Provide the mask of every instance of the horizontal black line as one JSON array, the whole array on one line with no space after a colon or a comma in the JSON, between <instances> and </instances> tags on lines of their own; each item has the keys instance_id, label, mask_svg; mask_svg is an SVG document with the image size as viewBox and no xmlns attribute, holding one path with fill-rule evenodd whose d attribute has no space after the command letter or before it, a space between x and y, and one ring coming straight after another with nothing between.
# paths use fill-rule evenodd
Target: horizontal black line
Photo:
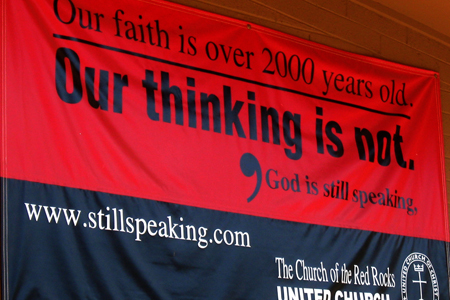
<instances>
[{"instance_id":1,"label":"horizontal black line","mask_svg":"<svg viewBox=\"0 0 450 300\"><path fill-rule=\"evenodd\" d=\"M131 51L114 47L93 42L73 37L56 34L53 34L55 38L73 41L104 49L138 57L158 62L183 68L197 71L222 77L240 81L269 88L303 96L350 107L378 114L396 117L401 117L410 119L410 116L403 114L386 112L373 109L358 105L348 103L341 101L314 95L291 89L268 84L248 79L230 75L211 70L196 67L185 64L179 63Z\"/></svg>"}]
</instances>

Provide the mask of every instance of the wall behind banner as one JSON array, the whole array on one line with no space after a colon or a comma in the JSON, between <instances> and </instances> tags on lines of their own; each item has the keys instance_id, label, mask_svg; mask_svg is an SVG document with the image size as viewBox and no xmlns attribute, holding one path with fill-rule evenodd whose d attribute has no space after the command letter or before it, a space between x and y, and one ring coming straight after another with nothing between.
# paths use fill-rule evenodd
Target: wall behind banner
<instances>
[{"instance_id":1,"label":"wall behind banner","mask_svg":"<svg viewBox=\"0 0 450 300\"><path fill-rule=\"evenodd\" d=\"M413 7L417 1L407 2L410 7L406 11L407 16L378 3L385 1L359 0L242 0L170 0L173 2L258 24L308 40L354 53L365 55L438 72L440 75L443 127L445 151L446 179L447 190L450 191L450 31L445 32L443 28L432 28L423 24L422 14L419 7ZM438 1L420 3L426 10ZM389 5L395 8L401 6L401 1L393 0ZM435 13L442 14L446 7L437 6ZM437 23L432 14L430 24ZM450 206L450 192L446 203Z\"/></svg>"}]
</instances>

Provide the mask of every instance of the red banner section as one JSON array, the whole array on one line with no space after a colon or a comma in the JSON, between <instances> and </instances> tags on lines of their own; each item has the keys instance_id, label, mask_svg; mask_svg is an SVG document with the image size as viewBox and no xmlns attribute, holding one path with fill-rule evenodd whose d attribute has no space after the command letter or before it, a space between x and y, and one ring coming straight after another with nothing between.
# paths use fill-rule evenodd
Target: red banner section
<instances>
[{"instance_id":1,"label":"red banner section","mask_svg":"<svg viewBox=\"0 0 450 300\"><path fill-rule=\"evenodd\" d=\"M443 151L438 74L344 52L305 41L251 24L164 2L117 0L102 3L84 0L4 1L5 28L3 63L4 89L2 99L4 140L6 140L2 177L156 200L210 209L291 221L449 241L443 161Z\"/></svg>"}]
</instances>

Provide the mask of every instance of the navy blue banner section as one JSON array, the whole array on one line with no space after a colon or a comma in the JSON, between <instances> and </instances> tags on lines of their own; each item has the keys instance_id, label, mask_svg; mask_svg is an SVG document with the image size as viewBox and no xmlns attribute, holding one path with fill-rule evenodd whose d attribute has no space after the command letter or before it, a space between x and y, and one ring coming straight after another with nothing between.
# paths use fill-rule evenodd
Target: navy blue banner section
<instances>
[{"instance_id":1,"label":"navy blue banner section","mask_svg":"<svg viewBox=\"0 0 450 300\"><path fill-rule=\"evenodd\" d=\"M149 200L9 179L3 179L8 192L4 206L8 213L4 241L7 250L6 271L9 299L219 299L330 300L433 299L448 299L446 248L445 242L363 231L297 223L210 210Z\"/></svg>"}]
</instances>

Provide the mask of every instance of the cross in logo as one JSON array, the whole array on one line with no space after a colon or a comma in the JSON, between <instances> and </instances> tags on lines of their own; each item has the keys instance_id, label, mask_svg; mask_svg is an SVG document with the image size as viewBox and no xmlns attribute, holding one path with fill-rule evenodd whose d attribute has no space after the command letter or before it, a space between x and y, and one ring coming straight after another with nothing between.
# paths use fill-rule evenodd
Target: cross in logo
<instances>
[{"instance_id":1,"label":"cross in logo","mask_svg":"<svg viewBox=\"0 0 450 300\"><path fill-rule=\"evenodd\" d=\"M423 300L422 285L422 284L426 283L425 284L428 282L422 280L421 277L421 272L424 272L424 265L422 264L416 264L418 265L414 265L414 271L418 272L419 280L414 280L411 282L415 283L419 283L420 285L420 299L418 300Z\"/></svg>"}]
</instances>

